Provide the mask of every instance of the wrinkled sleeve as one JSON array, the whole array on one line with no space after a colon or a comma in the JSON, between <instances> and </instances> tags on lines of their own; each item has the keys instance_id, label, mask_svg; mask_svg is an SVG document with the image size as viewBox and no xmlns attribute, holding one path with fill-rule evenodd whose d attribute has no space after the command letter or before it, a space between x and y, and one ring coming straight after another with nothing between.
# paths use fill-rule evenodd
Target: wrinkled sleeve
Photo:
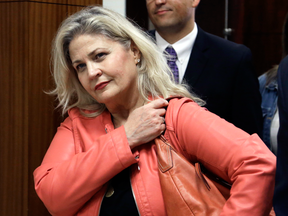
<instances>
[{"instance_id":1,"label":"wrinkled sleeve","mask_svg":"<svg viewBox=\"0 0 288 216\"><path fill-rule=\"evenodd\" d=\"M124 128L120 127L108 133L97 138L93 146L85 152L75 153L75 142L73 134L71 119L68 117L61 125L58 129L43 160L41 165L34 171L34 179L36 192L47 208L52 215L64 215L66 216L73 215L96 193L101 189L103 185L118 173L132 164L137 162L134 155L131 151L129 147Z\"/></svg>"},{"instance_id":2,"label":"wrinkled sleeve","mask_svg":"<svg viewBox=\"0 0 288 216\"><path fill-rule=\"evenodd\" d=\"M274 187L276 162L276 158L256 134L250 135L212 113L200 107L195 102L189 102L183 104L174 120L175 133L180 144L179 148L182 149L182 153L192 161L200 161L206 168L225 180L232 183L231 194L224 207L221 216L227 215L258 216L269 215L272 205L272 200Z\"/></svg>"}]
</instances>

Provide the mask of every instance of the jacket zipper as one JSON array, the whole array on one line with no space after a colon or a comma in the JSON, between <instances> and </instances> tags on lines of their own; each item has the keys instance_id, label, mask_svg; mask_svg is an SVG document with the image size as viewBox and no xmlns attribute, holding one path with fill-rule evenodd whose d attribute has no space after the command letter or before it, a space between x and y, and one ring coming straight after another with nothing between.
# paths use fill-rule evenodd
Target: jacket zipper
<instances>
[{"instance_id":1,"label":"jacket zipper","mask_svg":"<svg viewBox=\"0 0 288 216\"><path fill-rule=\"evenodd\" d=\"M102 205L105 195L106 194L108 189L110 188L108 186L103 196L101 201L100 206L98 213L98 216L99 216L101 211ZM108 130L106 126L105 125L105 129L106 135L108 132Z\"/></svg>"},{"instance_id":2,"label":"jacket zipper","mask_svg":"<svg viewBox=\"0 0 288 216\"><path fill-rule=\"evenodd\" d=\"M102 204L104 199L104 197L106 193L109 188L108 186L103 196L101 201L99 210L97 215L99 216L101 211Z\"/></svg>"},{"instance_id":3,"label":"jacket zipper","mask_svg":"<svg viewBox=\"0 0 288 216\"><path fill-rule=\"evenodd\" d=\"M129 177L131 189L135 203L139 216L141 216L138 206L136 200L132 185L131 180L131 173L130 175L130 179ZM132 169L131 172L132 174Z\"/></svg>"}]
</instances>

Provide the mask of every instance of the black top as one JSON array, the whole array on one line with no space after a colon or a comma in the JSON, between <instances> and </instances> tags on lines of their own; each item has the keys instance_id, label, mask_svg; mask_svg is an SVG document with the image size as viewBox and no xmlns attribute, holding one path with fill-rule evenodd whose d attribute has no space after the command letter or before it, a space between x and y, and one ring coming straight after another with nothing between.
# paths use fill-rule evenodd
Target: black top
<instances>
[{"instance_id":1,"label":"black top","mask_svg":"<svg viewBox=\"0 0 288 216\"><path fill-rule=\"evenodd\" d=\"M127 168L112 178L110 182L110 186L105 194L110 195L110 197L104 196L100 211L100 216L139 216L139 215L134 198L132 192L130 181L130 170L131 169ZM114 188L114 192L112 196L111 192ZM113 189L111 190L111 186Z\"/></svg>"}]
</instances>

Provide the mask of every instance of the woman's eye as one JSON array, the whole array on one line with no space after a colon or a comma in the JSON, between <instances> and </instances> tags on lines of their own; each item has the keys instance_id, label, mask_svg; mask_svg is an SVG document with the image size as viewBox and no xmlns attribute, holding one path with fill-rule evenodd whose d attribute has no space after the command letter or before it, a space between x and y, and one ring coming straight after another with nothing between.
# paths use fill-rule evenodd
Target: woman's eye
<instances>
[{"instance_id":1,"label":"woman's eye","mask_svg":"<svg viewBox=\"0 0 288 216\"><path fill-rule=\"evenodd\" d=\"M106 53L99 53L95 55L95 59L97 60L102 58L106 56Z\"/></svg>"},{"instance_id":2,"label":"woman's eye","mask_svg":"<svg viewBox=\"0 0 288 216\"><path fill-rule=\"evenodd\" d=\"M76 70L79 71L80 71L87 65L83 64L79 64L76 66Z\"/></svg>"}]
</instances>

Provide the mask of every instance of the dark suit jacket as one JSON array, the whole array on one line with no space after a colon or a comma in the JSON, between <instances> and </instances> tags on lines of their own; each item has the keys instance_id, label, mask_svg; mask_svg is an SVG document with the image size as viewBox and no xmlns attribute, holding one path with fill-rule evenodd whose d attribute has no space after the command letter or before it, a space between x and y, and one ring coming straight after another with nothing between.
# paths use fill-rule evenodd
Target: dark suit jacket
<instances>
[{"instance_id":1,"label":"dark suit jacket","mask_svg":"<svg viewBox=\"0 0 288 216\"><path fill-rule=\"evenodd\" d=\"M288 56L281 61L278 70L277 78L278 82L278 103L279 113L280 127L278 133L278 138L277 159L276 178L275 191L273 203L275 211L277 216L288 216Z\"/></svg>"},{"instance_id":2,"label":"dark suit jacket","mask_svg":"<svg viewBox=\"0 0 288 216\"><path fill-rule=\"evenodd\" d=\"M210 111L216 114L237 126L250 134L256 133L262 138L262 132L263 122L261 106L261 96L259 90L259 85L258 80L253 68L251 51L246 47L207 33L198 27L198 33L195 42L185 74L184 79L189 85L192 91L206 101L206 108ZM155 37L155 31L151 31L150 34Z\"/></svg>"}]
</instances>

